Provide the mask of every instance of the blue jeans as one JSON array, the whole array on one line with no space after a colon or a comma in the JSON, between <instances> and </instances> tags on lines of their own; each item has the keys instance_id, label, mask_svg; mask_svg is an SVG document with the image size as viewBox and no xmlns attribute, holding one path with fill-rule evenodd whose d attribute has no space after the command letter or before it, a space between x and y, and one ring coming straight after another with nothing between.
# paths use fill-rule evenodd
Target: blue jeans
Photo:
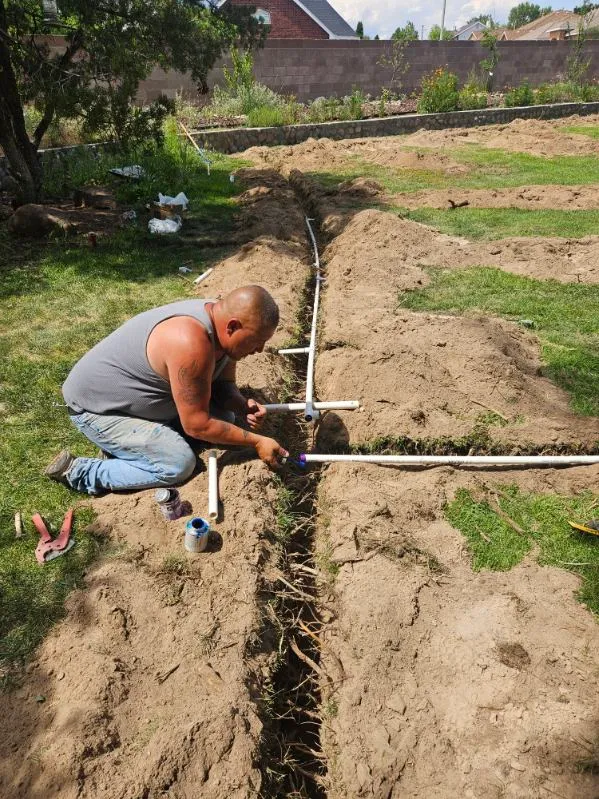
<instances>
[{"instance_id":1,"label":"blue jeans","mask_svg":"<svg viewBox=\"0 0 599 799\"><path fill-rule=\"evenodd\" d=\"M67 476L67 480L73 489L93 495L101 494L106 491L140 489L178 485L190 477L198 459L192 445L197 449L203 448L201 442L184 436L165 423L128 417L85 412L70 416L72 422L87 438L114 457L106 460L98 458L76 458ZM232 413L211 408L211 415L231 421L235 419Z\"/></svg>"}]
</instances>

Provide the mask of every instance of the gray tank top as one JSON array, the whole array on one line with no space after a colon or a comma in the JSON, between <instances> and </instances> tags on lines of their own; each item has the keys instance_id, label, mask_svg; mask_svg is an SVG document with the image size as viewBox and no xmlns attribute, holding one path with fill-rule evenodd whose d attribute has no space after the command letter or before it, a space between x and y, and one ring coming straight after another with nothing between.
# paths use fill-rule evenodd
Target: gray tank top
<instances>
[{"instance_id":1,"label":"gray tank top","mask_svg":"<svg viewBox=\"0 0 599 799\"><path fill-rule=\"evenodd\" d=\"M155 421L165 421L178 417L169 382L156 373L149 364L146 352L147 341L152 330L162 321L177 316L191 316L206 328L214 349L215 337L212 322L204 306L214 300L193 299L180 301L149 310L133 317L96 345L76 363L63 385L63 396L71 413L80 413L85 411L101 414L125 415ZM215 364L212 381L216 380L229 360L226 355Z\"/></svg>"}]
</instances>

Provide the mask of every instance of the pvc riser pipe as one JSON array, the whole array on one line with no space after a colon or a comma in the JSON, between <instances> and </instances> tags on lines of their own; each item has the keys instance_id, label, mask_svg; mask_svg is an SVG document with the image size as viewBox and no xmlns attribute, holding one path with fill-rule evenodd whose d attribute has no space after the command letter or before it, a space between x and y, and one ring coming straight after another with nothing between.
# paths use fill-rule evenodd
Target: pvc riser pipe
<instances>
[{"instance_id":1,"label":"pvc riser pipe","mask_svg":"<svg viewBox=\"0 0 599 799\"><path fill-rule=\"evenodd\" d=\"M211 450L208 455L208 515L211 520L216 520L218 517L218 506L219 502L218 489L218 476L217 453L215 450Z\"/></svg>"}]
</instances>

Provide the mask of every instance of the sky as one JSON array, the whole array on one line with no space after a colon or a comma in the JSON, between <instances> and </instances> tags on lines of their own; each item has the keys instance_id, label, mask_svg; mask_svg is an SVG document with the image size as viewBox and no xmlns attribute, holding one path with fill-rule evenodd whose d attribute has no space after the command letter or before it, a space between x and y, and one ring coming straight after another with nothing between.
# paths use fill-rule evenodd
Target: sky
<instances>
[{"instance_id":1,"label":"sky","mask_svg":"<svg viewBox=\"0 0 599 799\"><path fill-rule=\"evenodd\" d=\"M424 38L428 38L428 32L433 24L441 24L442 0L431 2L424 0L328 0L334 7L354 29L359 20L363 21L365 34L373 37L377 34L383 39L389 38L397 27L403 27L408 20L414 22L420 36L424 25ZM447 29L457 28L466 23L468 19L479 14L490 13L498 23L506 23L509 10L521 0L446 0L445 25ZM576 5L580 5L580 0L563 0L557 5L552 5L550 0L531 0L542 6L551 6L556 10L570 10Z\"/></svg>"}]
</instances>

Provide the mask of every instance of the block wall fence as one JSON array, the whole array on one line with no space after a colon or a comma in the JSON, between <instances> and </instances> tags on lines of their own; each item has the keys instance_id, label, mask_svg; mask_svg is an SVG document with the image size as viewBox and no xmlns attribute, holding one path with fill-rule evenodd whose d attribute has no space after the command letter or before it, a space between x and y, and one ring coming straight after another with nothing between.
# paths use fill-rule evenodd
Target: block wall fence
<instances>
[{"instance_id":1,"label":"block wall fence","mask_svg":"<svg viewBox=\"0 0 599 799\"><path fill-rule=\"evenodd\" d=\"M389 55L391 43L387 41L313 40L271 40L255 54L255 74L258 81L283 94L291 94L304 101L323 96L343 96L351 93L353 87L358 87L365 93L377 96L390 81L391 69L380 64L382 58ZM534 85L561 79L566 73L568 57L572 54L572 43L560 41L507 41L498 43L500 58L495 77L495 86L498 90L527 81ZM405 52L409 68L402 78L402 91L409 93L417 89L424 75L439 67L447 67L463 81L488 53L479 42L441 42L420 41L409 44ZM198 98L197 88L188 76L174 72L166 73L157 68L140 86L138 99L142 104L164 94L173 98L178 92L190 99ZM585 57L590 60L588 80L599 79L599 40L585 42ZM211 72L208 82L211 87L223 83L222 62Z\"/></svg>"}]
</instances>

